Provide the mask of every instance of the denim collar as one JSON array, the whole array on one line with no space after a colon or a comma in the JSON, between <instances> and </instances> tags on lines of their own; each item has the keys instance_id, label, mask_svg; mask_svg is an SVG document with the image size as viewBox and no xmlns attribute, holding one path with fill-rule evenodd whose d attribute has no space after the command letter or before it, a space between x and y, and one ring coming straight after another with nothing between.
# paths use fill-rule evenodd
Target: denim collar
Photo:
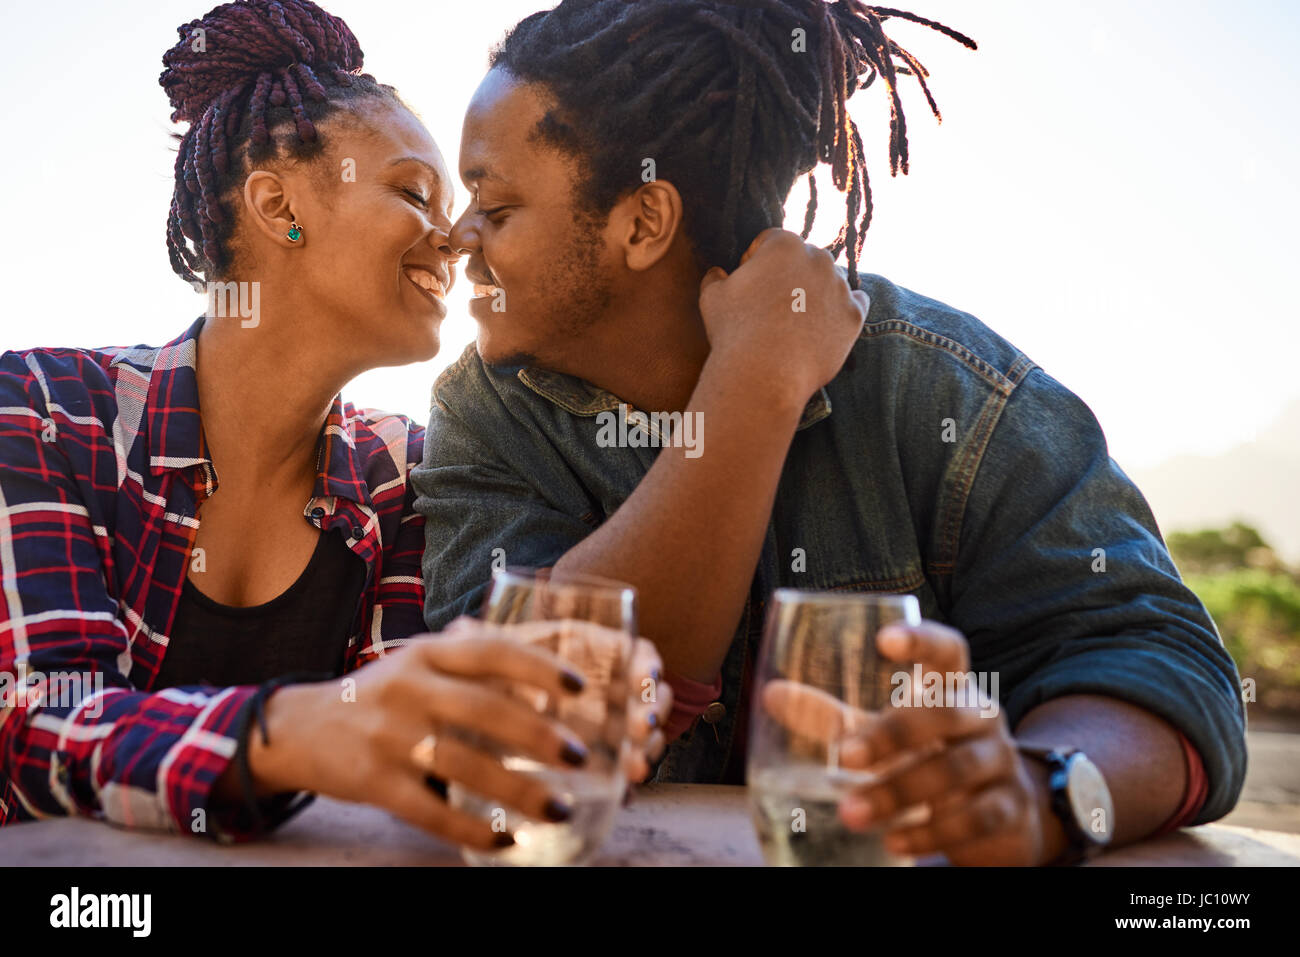
<instances>
[{"instance_id":1,"label":"denim collar","mask_svg":"<svg viewBox=\"0 0 1300 957\"><path fill-rule=\"evenodd\" d=\"M517 378L533 392L571 413L582 416L593 416L606 411L616 411L621 404L631 406L612 393L573 376L540 368L526 367L516 371ZM824 387L805 406L797 430L802 430L831 415L831 402Z\"/></svg>"}]
</instances>

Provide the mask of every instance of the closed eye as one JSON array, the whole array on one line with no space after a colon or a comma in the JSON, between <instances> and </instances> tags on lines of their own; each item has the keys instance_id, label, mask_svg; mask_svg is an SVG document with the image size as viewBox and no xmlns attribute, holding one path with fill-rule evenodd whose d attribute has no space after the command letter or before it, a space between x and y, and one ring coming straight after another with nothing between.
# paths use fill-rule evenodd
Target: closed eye
<instances>
[{"instance_id":1,"label":"closed eye","mask_svg":"<svg viewBox=\"0 0 1300 957\"><path fill-rule=\"evenodd\" d=\"M429 200L422 194L415 190L407 188L403 188L402 192L412 199L423 208L429 209Z\"/></svg>"}]
</instances>

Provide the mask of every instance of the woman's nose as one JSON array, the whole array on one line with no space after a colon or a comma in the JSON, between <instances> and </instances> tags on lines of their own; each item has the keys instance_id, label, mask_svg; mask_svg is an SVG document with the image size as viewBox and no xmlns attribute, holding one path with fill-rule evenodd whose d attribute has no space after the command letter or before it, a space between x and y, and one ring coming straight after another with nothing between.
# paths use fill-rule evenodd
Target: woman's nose
<instances>
[{"instance_id":1,"label":"woman's nose","mask_svg":"<svg viewBox=\"0 0 1300 957\"><path fill-rule=\"evenodd\" d=\"M461 254L451 243L449 229L437 228L431 232L429 239L430 244L434 246L443 257L453 261L459 259Z\"/></svg>"}]
</instances>

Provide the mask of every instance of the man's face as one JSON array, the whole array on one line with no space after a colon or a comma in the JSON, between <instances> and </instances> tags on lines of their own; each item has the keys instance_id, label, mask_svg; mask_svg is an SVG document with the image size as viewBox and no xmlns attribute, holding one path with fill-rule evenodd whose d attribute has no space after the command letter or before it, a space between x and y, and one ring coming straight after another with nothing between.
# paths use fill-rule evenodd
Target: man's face
<instances>
[{"instance_id":1,"label":"man's face","mask_svg":"<svg viewBox=\"0 0 1300 957\"><path fill-rule=\"evenodd\" d=\"M460 174L474 201L452 228L451 247L467 252L466 279L476 285L470 311L478 323L478 350L485 362L495 365L534 364L563 370L575 368L585 332L606 317L617 260L601 223L595 222L574 199L576 160L531 137L549 106L535 86L521 83L500 68L488 73L472 100L464 121L459 162Z\"/></svg>"}]
</instances>

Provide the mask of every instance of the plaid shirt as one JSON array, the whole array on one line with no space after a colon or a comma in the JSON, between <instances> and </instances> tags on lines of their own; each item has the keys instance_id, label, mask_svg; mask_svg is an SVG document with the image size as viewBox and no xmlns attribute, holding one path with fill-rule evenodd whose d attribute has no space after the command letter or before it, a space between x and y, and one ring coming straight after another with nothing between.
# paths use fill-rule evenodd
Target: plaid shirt
<instances>
[{"instance_id":1,"label":"plaid shirt","mask_svg":"<svg viewBox=\"0 0 1300 957\"><path fill-rule=\"evenodd\" d=\"M256 688L179 687L154 691L198 528L197 507L218 488L201 429L195 366L200 318L180 337L162 348L48 349L5 353L0 359L0 825L52 815L87 814L125 826L207 834L225 840L246 839L252 830L241 808L221 806L210 793L235 753L239 712ZM369 571L345 659L348 672L423 631L423 518L413 511L408 474L421 457L424 429L399 416L359 412L336 396L325 425L321 465L304 519L324 530L338 529ZM284 820L289 801L282 797L265 802L269 824Z\"/></svg>"}]
</instances>

